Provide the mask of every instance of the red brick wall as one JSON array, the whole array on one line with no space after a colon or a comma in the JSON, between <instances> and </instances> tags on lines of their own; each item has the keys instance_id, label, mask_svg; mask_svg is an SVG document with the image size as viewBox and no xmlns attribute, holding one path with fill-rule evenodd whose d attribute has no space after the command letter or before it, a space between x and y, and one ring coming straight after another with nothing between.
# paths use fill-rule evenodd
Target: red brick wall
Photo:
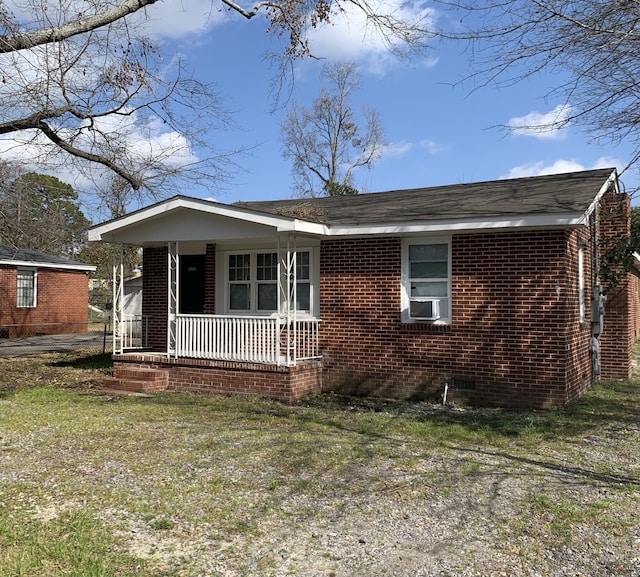
<instances>
[{"instance_id":1,"label":"red brick wall","mask_svg":"<svg viewBox=\"0 0 640 577\"><path fill-rule=\"evenodd\" d=\"M126 390L155 390L156 382L150 382L151 371L156 371L161 377L157 380L165 379L169 390L188 392L212 392L234 394L253 394L288 402L296 400L313 391L319 391L321 387L322 365L320 361L306 361L294 367L259 364L191 359L177 359L155 356L151 354L128 354L115 357L114 364L114 378L110 381L121 381L117 386ZM137 382L141 377L143 373L145 382Z\"/></svg>"},{"instance_id":2,"label":"red brick wall","mask_svg":"<svg viewBox=\"0 0 640 577\"><path fill-rule=\"evenodd\" d=\"M578 346L588 355L589 326L578 323L577 290L573 288L576 273L568 273L575 265L567 248L570 243L577 243L577 238L568 231L545 231L457 235L452 238L453 316L451 325L403 324L400 320L400 292L401 240L396 238L323 241L321 248L321 349L325 366L324 387L361 393L400 396L428 396L436 394L445 381L475 383L474 399L485 404L543 406L566 403L568 397L567 382L569 376L575 391L589 385L590 364L584 361L584 354L570 354Z\"/></svg>"},{"instance_id":3,"label":"red brick wall","mask_svg":"<svg viewBox=\"0 0 640 577\"><path fill-rule=\"evenodd\" d=\"M147 345L151 350L160 351L166 351L167 347L168 282L168 260L166 247L152 247L143 249L143 273L144 277L142 307L142 314L147 323L148 336Z\"/></svg>"},{"instance_id":4,"label":"red brick wall","mask_svg":"<svg viewBox=\"0 0 640 577\"><path fill-rule=\"evenodd\" d=\"M633 283L626 280L608 293L605 303L604 329L600 339L601 361L601 378L624 379L630 377L632 369L632 350L635 340L632 313L632 299L631 291Z\"/></svg>"},{"instance_id":5,"label":"red brick wall","mask_svg":"<svg viewBox=\"0 0 640 577\"><path fill-rule=\"evenodd\" d=\"M637 275L631 273L618 286L611 288L605 285L606 299L605 306L604 329L600 339L601 361L601 377L606 378L629 378L632 370L632 347L638 335L636 326L638 311ZM612 237L630 237L630 197L625 194L606 194L600 204L598 215L600 226L600 237L606 244L606 239ZM601 261L605 254L604 247L601 251Z\"/></svg>"},{"instance_id":6,"label":"red brick wall","mask_svg":"<svg viewBox=\"0 0 640 577\"><path fill-rule=\"evenodd\" d=\"M640 274L637 269L633 269L630 274L628 279L631 299L631 304L629 314L630 316L631 332L634 344L640 337Z\"/></svg>"},{"instance_id":7,"label":"red brick wall","mask_svg":"<svg viewBox=\"0 0 640 577\"><path fill-rule=\"evenodd\" d=\"M562 290L566 295L568 310L574 312L575 316L568 323L566 328L567 348L567 358L565 368L566 389L565 396L565 403L581 396L597 378L593 371L592 360L590 351L591 329L591 293L595 278L593 264L593 243L590 229L580 228L570 233L567 245L566 276L567 281ZM584 321L579 323L578 254L580 246L583 246L584 286Z\"/></svg>"},{"instance_id":8,"label":"red brick wall","mask_svg":"<svg viewBox=\"0 0 640 577\"><path fill-rule=\"evenodd\" d=\"M88 275L84 272L41 268L37 268L37 287L36 308L17 308L17 271L16 267L2 266L0 270L0 328L4 334L12 338L40 334L56 334L86 332L88 320Z\"/></svg>"}]
</instances>

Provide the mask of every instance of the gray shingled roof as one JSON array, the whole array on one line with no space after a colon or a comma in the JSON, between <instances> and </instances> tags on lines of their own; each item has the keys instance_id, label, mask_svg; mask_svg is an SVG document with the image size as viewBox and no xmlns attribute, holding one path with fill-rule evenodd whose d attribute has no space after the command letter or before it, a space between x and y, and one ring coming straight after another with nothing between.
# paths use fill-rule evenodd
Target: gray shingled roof
<instances>
[{"instance_id":1,"label":"gray shingled roof","mask_svg":"<svg viewBox=\"0 0 640 577\"><path fill-rule=\"evenodd\" d=\"M608 168L580 172L474 183L336 197L271 201L239 202L234 206L326 224L342 225L494 218L501 217L508 218L525 215L539 215L581 213L586 211L614 169Z\"/></svg>"},{"instance_id":2,"label":"gray shingled roof","mask_svg":"<svg viewBox=\"0 0 640 577\"><path fill-rule=\"evenodd\" d=\"M91 267L91 265L78 261L50 255L37 251L17 248L9 245L0 244L0 262L24 262L33 263L34 266L39 265L58 265L84 267Z\"/></svg>"}]
</instances>

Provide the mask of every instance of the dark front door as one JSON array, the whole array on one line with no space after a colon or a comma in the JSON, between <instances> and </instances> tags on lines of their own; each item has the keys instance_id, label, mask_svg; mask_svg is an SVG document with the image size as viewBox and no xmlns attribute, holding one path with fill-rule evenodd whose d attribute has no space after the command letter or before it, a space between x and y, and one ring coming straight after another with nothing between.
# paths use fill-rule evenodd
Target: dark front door
<instances>
[{"instance_id":1,"label":"dark front door","mask_svg":"<svg viewBox=\"0 0 640 577\"><path fill-rule=\"evenodd\" d=\"M183 314L200 314L204 313L205 296L205 255L180 255L180 268L179 312Z\"/></svg>"}]
</instances>

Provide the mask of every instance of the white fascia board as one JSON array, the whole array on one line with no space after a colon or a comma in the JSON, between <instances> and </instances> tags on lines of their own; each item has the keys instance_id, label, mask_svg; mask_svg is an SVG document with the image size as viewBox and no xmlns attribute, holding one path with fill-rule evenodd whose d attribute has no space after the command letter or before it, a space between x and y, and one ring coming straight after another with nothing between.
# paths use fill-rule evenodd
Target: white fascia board
<instances>
[{"instance_id":1,"label":"white fascia board","mask_svg":"<svg viewBox=\"0 0 640 577\"><path fill-rule=\"evenodd\" d=\"M302 233L314 235L326 236L330 234L330 229L327 225L294 219L293 222L285 223L285 225L277 228L278 232L283 232Z\"/></svg>"},{"instance_id":2,"label":"white fascia board","mask_svg":"<svg viewBox=\"0 0 640 577\"><path fill-rule=\"evenodd\" d=\"M0 260L0 265L30 268L46 268L57 269L72 270L88 272L95 272L97 266L89 265L56 263L28 261L7 260Z\"/></svg>"},{"instance_id":3,"label":"white fascia board","mask_svg":"<svg viewBox=\"0 0 640 577\"><path fill-rule=\"evenodd\" d=\"M608 178L603 184L600 189L590 206L587 209L583 215L583 222L580 224L586 224L590 216L596 208L598 204L606 192L614 185L616 189L616 192L618 192L617 179L617 171L614 169Z\"/></svg>"},{"instance_id":4,"label":"white fascia board","mask_svg":"<svg viewBox=\"0 0 640 577\"><path fill-rule=\"evenodd\" d=\"M414 223L400 223L388 225L336 226L328 227L327 234L331 236L371 235L380 234L402 234L448 232L466 232L486 230L505 229L576 226L582 224L583 212L559 215L524 215L519 218L512 219L494 218L480 221L472 220L452 220Z\"/></svg>"}]
</instances>

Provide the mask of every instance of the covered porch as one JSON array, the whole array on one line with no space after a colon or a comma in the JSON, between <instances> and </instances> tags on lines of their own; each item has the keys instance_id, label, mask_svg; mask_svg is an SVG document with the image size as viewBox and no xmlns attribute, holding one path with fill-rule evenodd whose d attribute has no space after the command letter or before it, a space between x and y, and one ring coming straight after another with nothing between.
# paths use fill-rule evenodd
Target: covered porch
<instances>
[{"instance_id":1,"label":"covered porch","mask_svg":"<svg viewBox=\"0 0 640 577\"><path fill-rule=\"evenodd\" d=\"M320 321L318 306L318 268L319 238L310 231L300 231L298 221L197 200L178 197L92 229L91 239L141 247L144 253L142 311L133 314L126 308L124 294L125 271L122 258L113 267L113 330L114 376L108 382L109 387L142 392L153 392L164 389L251 393L291 400L321 387Z\"/></svg>"}]
</instances>

